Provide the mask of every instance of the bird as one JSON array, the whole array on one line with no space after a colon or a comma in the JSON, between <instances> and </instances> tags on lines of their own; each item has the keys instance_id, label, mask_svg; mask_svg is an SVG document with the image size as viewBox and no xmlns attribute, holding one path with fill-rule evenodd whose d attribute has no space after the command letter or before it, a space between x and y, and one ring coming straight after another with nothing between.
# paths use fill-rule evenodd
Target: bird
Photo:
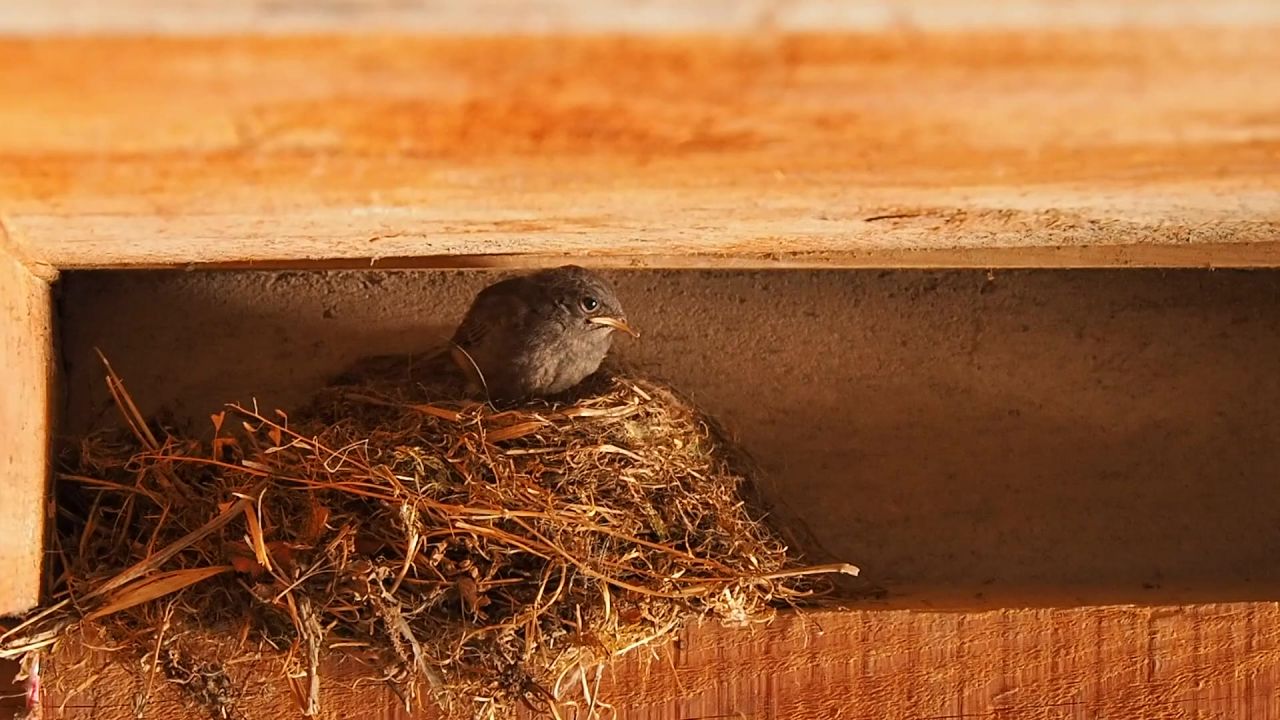
<instances>
[{"instance_id":1,"label":"bird","mask_svg":"<svg viewBox=\"0 0 1280 720\"><path fill-rule=\"evenodd\" d=\"M457 367L493 401L522 401L553 396L572 389L599 369L611 346L615 330L639 338L639 334L628 322L621 304L612 286L596 273L572 264L502 280L479 291L451 339L450 354Z\"/></svg>"}]
</instances>

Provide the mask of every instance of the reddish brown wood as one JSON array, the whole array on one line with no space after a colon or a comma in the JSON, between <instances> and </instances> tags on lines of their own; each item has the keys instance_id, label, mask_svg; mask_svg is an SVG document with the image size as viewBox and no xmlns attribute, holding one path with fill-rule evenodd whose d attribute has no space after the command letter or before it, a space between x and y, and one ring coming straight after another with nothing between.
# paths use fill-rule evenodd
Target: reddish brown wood
<instances>
[{"instance_id":1,"label":"reddish brown wood","mask_svg":"<svg viewBox=\"0 0 1280 720\"><path fill-rule=\"evenodd\" d=\"M8 39L0 42L0 153L0 206L14 243L35 261L57 267L137 267L212 264L445 265L546 263L581 254L605 265L872 266L1275 265L1280 224L1280 96L1259 85L1280 63L1274 28L1148 29L812 36L592 38L293 37Z\"/></svg>"},{"instance_id":2,"label":"reddish brown wood","mask_svg":"<svg viewBox=\"0 0 1280 720\"><path fill-rule=\"evenodd\" d=\"M485 39L408 37L50 38L0 39L0 212L13 256L0 258L0 349L6 360L0 406L6 554L0 557L0 611L21 609L34 601L49 427L50 315L48 276L58 267L537 265L584 253L594 265L746 266L1248 266L1277 264L1280 230L1280 97L1266 83L1280 63L1275 27L1218 27L818 36ZM630 658L607 676L604 692L627 718L769 717L774 718L1264 718L1276 715L1280 607L1259 602L1141 608L1106 606L951 613L875 609L793 616L752 631L703 626L686 631L679 649ZM131 718L137 688L121 673L63 661L48 670L66 692L66 717ZM383 690L332 683L325 698L328 717L349 717L373 709L398 718ZM268 684L257 688L251 718L296 717L289 693ZM152 718L194 717L168 688L149 705Z\"/></svg>"},{"instance_id":3,"label":"reddish brown wood","mask_svg":"<svg viewBox=\"0 0 1280 720\"><path fill-rule=\"evenodd\" d=\"M0 616L29 609L37 602L40 578L51 423L52 357L51 297L49 285L6 252L0 227L0 359L0 458Z\"/></svg>"},{"instance_id":4,"label":"reddish brown wood","mask_svg":"<svg viewBox=\"0 0 1280 720\"><path fill-rule=\"evenodd\" d=\"M874 610L783 615L771 625L739 630L706 623L683 632L678 646L637 653L604 674L600 693L628 720L670 720L692 718L757 718L928 719L940 718L1088 720L1099 718L1142 718L1146 720L1239 720L1274 717L1280 698L1280 607L1271 602L1145 608L1112 606L1066 609L1015 609L962 613ZM111 719L131 717L137 682L115 669L67 699L66 712L51 717ZM406 719L387 691L371 685L354 690L336 679L325 683L324 718L368 717ZM248 716L265 720L297 717L296 705L284 687L252 687ZM148 706L150 717L168 720L198 717L171 688L161 688ZM73 687L96 671L91 666L71 671L57 682Z\"/></svg>"},{"instance_id":5,"label":"reddish brown wood","mask_svg":"<svg viewBox=\"0 0 1280 720\"><path fill-rule=\"evenodd\" d=\"M0 30L24 32L146 32L183 33L287 31L479 33L612 32L757 32L775 30L844 30L1014 28L1262 24L1280 19L1280 10L1266 0L1121 0L882 0L872 3L850 3L827 0L652 0L489 0L471 3L431 0L398 3L385 0L345 0L341 3L281 2L270 0L169 0L160 6L153 0L10 0L0 6Z\"/></svg>"}]
</instances>

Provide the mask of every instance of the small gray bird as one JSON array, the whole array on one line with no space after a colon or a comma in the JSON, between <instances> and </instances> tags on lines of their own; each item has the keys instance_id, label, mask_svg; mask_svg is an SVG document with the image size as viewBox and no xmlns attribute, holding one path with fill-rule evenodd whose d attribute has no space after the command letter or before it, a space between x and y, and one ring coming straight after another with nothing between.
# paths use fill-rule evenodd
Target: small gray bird
<instances>
[{"instance_id":1,"label":"small gray bird","mask_svg":"<svg viewBox=\"0 0 1280 720\"><path fill-rule=\"evenodd\" d=\"M609 350L615 329L639 337L627 322L622 307L612 287L601 277L579 266L566 266L503 280L485 288L476 297L452 339L451 353L454 361L493 400L509 401L554 395L574 387L598 369Z\"/></svg>"}]
</instances>

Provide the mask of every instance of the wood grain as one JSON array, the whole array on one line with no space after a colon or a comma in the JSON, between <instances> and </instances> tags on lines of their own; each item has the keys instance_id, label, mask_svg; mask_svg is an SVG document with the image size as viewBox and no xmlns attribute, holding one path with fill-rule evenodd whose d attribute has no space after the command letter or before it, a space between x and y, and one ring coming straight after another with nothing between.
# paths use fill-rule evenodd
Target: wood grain
<instances>
[{"instance_id":1,"label":"wood grain","mask_svg":"<svg viewBox=\"0 0 1280 720\"><path fill-rule=\"evenodd\" d=\"M1274 717L1280 702L1280 608L1274 602L1141 608L1117 606L1064 609L1011 609L974 613L855 610L782 615L770 625L738 630L707 623L683 631L678 646L632 655L604 674L600 695L615 705L624 720L669 720L693 718L864 719L1095 720L1099 718L1140 718L1147 720L1247 720ZM89 666L70 670L56 682L72 688L93 672L110 681L91 684L66 699L65 711L45 716L110 720L130 717L137 682L120 671ZM352 717L354 707L367 718L408 718L385 690L370 685L354 689L336 677L325 684L322 718ZM248 682L241 686L250 699L246 717L269 719L298 717L289 692ZM148 706L148 717L170 720L200 717L169 687L161 690Z\"/></svg>"},{"instance_id":2,"label":"wood grain","mask_svg":"<svg viewBox=\"0 0 1280 720\"><path fill-rule=\"evenodd\" d=\"M1280 7L1266 0L1076 0L882 0L871 2L843 2L836 0L489 0L454 2L440 0L174 0L158 3L153 0L10 0L0 6L0 29L9 32L157 32L187 34L203 32L404 31L495 33L628 31L633 32L733 32L767 30L880 30L903 27L935 29L1093 27L1195 25L1245 25L1280 20Z\"/></svg>"},{"instance_id":3,"label":"wood grain","mask_svg":"<svg viewBox=\"0 0 1280 720\"><path fill-rule=\"evenodd\" d=\"M703 267L1072 266L1271 266L1280 264L1280 94L1267 91L1280 61L1277 26L1004 32L648 37L441 37L7 38L0 45L0 189L0 206L14 243L35 262L53 267L286 266L370 267L528 264L589 255L595 265Z\"/></svg>"},{"instance_id":4,"label":"wood grain","mask_svg":"<svg viewBox=\"0 0 1280 720\"><path fill-rule=\"evenodd\" d=\"M0 359L0 480L0 616L26 611L38 602L43 553L43 533L50 447L52 372L52 308L49 284L33 275L5 251L3 231L0 227Z\"/></svg>"}]
</instances>

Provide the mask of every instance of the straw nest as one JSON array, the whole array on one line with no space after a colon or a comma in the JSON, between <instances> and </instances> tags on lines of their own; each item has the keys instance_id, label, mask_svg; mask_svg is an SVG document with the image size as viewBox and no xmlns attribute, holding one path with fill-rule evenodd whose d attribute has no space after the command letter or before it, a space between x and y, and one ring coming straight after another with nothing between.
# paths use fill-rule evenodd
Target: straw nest
<instances>
[{"instance_id":1,"label":"straw nest","mask_svg":"<svg viewBox=\"0 0 1280 720\"><path fill-rule=\"evenodd\" d=\"M737 624L767 618L773 608L821 595L827 572L857 572L851 565L800 567L751 500L749 466L708 419L666 387L633 376L602 373L573 400L500 409L463 399L454 381L369 369L319 393L307 409L292 416L234 404L212 416L212 432L197 440L143 420L120 380L108 367L108 385L129 429L85 437L65 457L59 479L53 570L46 606L0 637L0 656L35 659L61 641L98 632L153 682L180 682L191 698L219 718L240 715L229 668L238 659L272 657L290 680L304 715L320 711L320 673L332 653L358 659L364 678L388 683L410 707L432 699L453 716L506 718L517 704L558 716L571 704L593 716L608 706L593 694L600 662L671 635L689 618L709 616Z\"/></svg>"}]
</instances>

